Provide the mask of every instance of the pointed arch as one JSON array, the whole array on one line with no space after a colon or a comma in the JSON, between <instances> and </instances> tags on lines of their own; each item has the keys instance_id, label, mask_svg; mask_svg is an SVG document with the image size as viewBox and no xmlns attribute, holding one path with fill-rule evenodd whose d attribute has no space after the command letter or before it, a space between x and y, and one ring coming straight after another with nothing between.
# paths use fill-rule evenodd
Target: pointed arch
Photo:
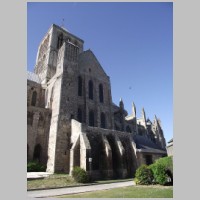
<instances>
[{"instance_id":1,"label":"pointed arch","mask_svg":"<svg viewBox=\"0 0 200 200\"><path fill-rule=\"evenodd\" d=\"M32 94L31 106L36 106L37 94L37 92L35 90Z\"/></svg>"},{"instance_id":2,"label":"pointed arch","mask_svg":"<svg viewBox=\"0 0 200 200\"><path fill-rule=\"evenodd\" d=\"M106 118L104 113L102 111L101 116L101 128L106 128Z\"/></svg>"},{"instance_id":3,"label":"pointed arch","mask_svg":"<svg viewBox=\"0 0 200 200\"><path fill-rule=\"evenodd\" d=\"M89 99L93 100L93 83L91 79L88 84L89 90Z\"/></svg>"},{"instance_id":4,"label":"pointed arch","mask_svg":"<svg viewBox=\"0 0 200 200\"><path fill-rule=\"evenodd\" d=\"M92 110L90 110L89 115L89 126L94 126L94 111Z\"/></svg>"},{"instance_id":5,"label":"pointed arch","mask_svg":"<svg viewBox=\"0 0 200 200\"><path fill-rule=\"evenodd\" d=\"M82 77L80 76L78 76L78 96L82 96Z\"/></svg>"},{"instance_id":6,"label":"pointed arch","mask_svg":"<svg viewBox=\"0 0 200 200\"><path fill-rule=\"evenodd\" d=\"M63 34L61 33L58 37L57 45L57 49L58 49L62 46L63 42Z\"/></svg>"},{"instance_id":7,"label":"pointed arch","mask_svg":"<svg viewBox=\"0 0 200 200\"><path fill-rule=\"evenodd\" d=\"M102 104L104 102L104 98L103 85L101 84L99 84L99 100Z\"/></svg>"}]
</instances>

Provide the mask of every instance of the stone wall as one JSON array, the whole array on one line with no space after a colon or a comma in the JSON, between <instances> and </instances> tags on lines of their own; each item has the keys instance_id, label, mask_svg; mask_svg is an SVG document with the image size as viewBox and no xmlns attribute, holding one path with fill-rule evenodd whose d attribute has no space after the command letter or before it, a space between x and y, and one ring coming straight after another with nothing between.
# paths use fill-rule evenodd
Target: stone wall
<instances>
[{"instance_id":1,"label":"stone wall","mask_svg":"<svg viewBox=\"0 0 200 200\"><path fill-rule=\"evenodd\" d=\"M157 160L158 159L164 157L162 156L166 156L167 155L163 152L161 153L155 152L157 151L153 152L151 151L147 152L149 151L145 152L141 152L137 151L138 165L138 167L144 164L147 165L151 164ZM147 156L149 156L151 160L151 161L152 162L148 163Z\"/></svg>"},{"instance_id":2,"label":"stone wall","mask_svg":"<svg viewBox=\"0 0 200 200\"><path fill-rule=\"evenodd\" d=\"M48 163L47 162L47 157L48 141L49 131L51 115L51 112L48 110L40 108L29 107L27 111L28 113L27 119L29 122L33 121L32 122L27 124L27 139L28 153L27 151L28 157L27 156L28 161L35 159L34 158L34 151L36 146L39 145L41 146L41 152L39 161L44 164ZM34 116L30 118L30 113L29 115L30 112L32 116L33 115Z\"/></svg>"},{"instance_id":3,"label":"stone wall","mask_svg":"<svg viewBox=\"0 0 200 200\"><path fill-rule=\"evenodd\" d=\"M47 155L48 143L49 131L51 116L51 112L49 109L45 109L44 106L44 99L45 91L41 86L41 85L35 82L28 80L27 83L27 160L30 161L35 159L42 163L46 165L47 161Z\"/></svg>"},{"instance_id":4,"label":"stone wall","mask_svg":"<svg viewBox=\"0 0 200 200\"><path fill-rule=\"evenodd\" d=\"M81 166L84 168L95 178L118 178L133 177L134 174L137 167L137 160L135 154L136 150L133 144L131 144L135 142L132 139L131 134L128 133L111 130L94 127L89 127L83 124L79 123L75 120L72 120L72 138L78 138L80 137L83 133L89 143L87 149L90 153L86 156L90 157L80 157L81 160L80 163L86 161L86 166ZM71 170L74 168L72 167L78 164L78 163L75 157L71 157L70 163L72 162ZM74 139L74 144L72 150L76 144L81 153L84 148ZM93 158L92 159L91 167L88 167L89 163L89 158ZM76 154L75 150L73 153Z\"/></svg>"},{"instance_id":5,"label":"stone wall","mask_svg":"<svg viewBox=\"0 0 200 200\"><path fill-rule=\"evenodd\" d=\"M167 155L169 156L173 156L173 144L169 145L167 147Z\"/></svg>"}]
</instances>

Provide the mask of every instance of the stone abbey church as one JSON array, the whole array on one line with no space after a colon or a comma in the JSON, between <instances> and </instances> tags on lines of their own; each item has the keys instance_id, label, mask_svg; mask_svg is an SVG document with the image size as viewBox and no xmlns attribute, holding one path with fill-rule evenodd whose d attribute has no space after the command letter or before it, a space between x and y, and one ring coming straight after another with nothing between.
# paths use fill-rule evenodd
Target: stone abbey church
<instances>
[{"instance_id":1,"label":"stone abbey church","mask_svg":"<svg viewBox=\"0 0 200 200\"><path fill-rule=\"evenodd\" d=\"M27 72L27 161L36 160L47 166L46 172L63 172L70 173L75 166L79 166L87 171L95 178L119 178L132 177L140 164L151 164L154 160L166 155L166 144L160 121L157 117L152 121L146 118L144 108L139 119L136 115L136 106L132 103L132 114L129 116L124 108L123 99L117 105L112 102L110 79L91 50L83 50L84 41L71 33L64 28L53 24L44 37L39 45L34 72Z\"/></svg>"}]
</instances>

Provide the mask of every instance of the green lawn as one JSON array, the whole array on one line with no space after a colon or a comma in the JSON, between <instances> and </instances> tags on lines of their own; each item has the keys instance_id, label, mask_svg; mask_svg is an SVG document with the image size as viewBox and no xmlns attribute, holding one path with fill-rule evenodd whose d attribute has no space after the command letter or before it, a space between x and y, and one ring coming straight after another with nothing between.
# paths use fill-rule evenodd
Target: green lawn
<instances>
[{"instance_id":1,"label":"green lawn","mask_svg":"<svg viewBox=\"0 0 200 200\"><path fill-rule=\"evenodd\" d=\"M65 198L173 198L173 186L161 186L157 185L155 186L132 186L120 188L113 189L100 191L92 192L88 192L79 194L69 195L60 196L58 197Z\"/></svg>"},{"instance_id":2,"label":"green lawn","mask_svg":"<svg viewBox=\"0 0 200 200\"><path fill-rule=\"evenodd\" d=\"M47 178L42 179L30 180L27 181L27 189L37 189L54 188L65 187L73 185L81 185L78 183L76 183L72 177L66 174L55 174L51 175Z\"/></svg>"},{"instance_id":3,"label":"green lawn","mask_svg":"<svg viewBox=\"0 0 200 200\"><path fill-rule=\"evenodd\" d=\"M83 185L85 184L78 183L70 176L67 174L53 174L48 177L43 179L29 180L27 182L27 188L28 190L33 189L43 189L54 188L65 187L72 186ZM115 180L108 180L96 181L91 184L98 184L109 183L125 181L134 180L132 179L119 179Z\"/></svg>"}]
</instances>

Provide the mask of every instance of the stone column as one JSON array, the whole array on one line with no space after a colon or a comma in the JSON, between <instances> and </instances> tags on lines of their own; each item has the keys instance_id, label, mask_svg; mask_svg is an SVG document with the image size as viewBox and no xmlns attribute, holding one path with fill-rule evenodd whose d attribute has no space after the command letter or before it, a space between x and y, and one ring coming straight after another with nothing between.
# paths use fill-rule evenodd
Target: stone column
<instances>
[{"instance_id":1,"label":"stone column","mask_svg":"<svg viewBox=\"0 0 200 200\"><path fill-rule=\"evenodd\" d=\"M89 169L89 158L91 154L91 147L88 139L86 133L81 133L80 138L80 167L86 170L87 172Z\"/></svg>"}]
</instances>

